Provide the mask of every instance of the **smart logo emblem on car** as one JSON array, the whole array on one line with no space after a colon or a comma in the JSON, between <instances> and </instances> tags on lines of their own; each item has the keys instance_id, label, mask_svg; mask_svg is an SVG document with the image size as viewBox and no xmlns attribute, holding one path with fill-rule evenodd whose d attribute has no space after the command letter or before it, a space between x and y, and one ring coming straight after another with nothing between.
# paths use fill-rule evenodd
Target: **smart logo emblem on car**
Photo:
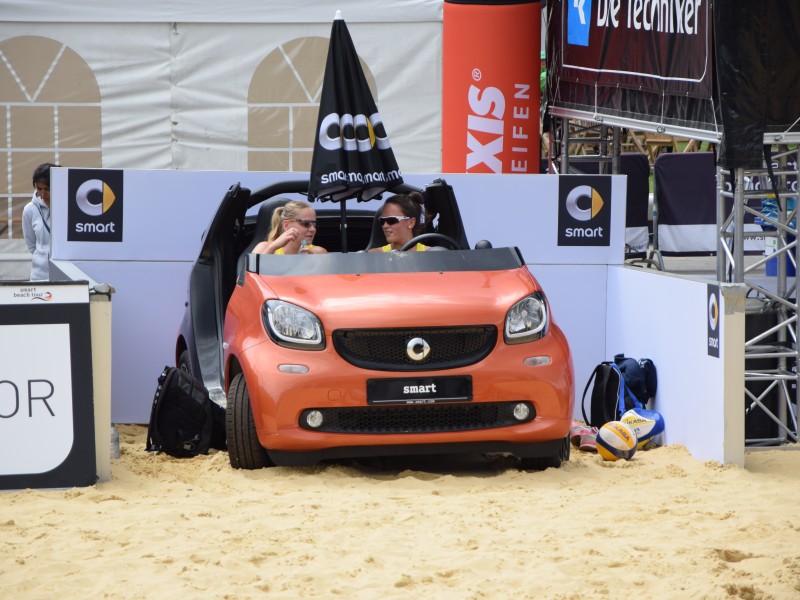
<instances>
[{"instance_id":1,"label":"smart logo emblem on car","mask_svg":"<svg viewBox=\"0 0 800 600\"><path fill-rule=\"evenodd\" d=\"M407 343L406 352L410 359L417 361L421 361L425 359L430 352L430 345L422 338L417 337L412 339Z\"/></svg>"}]
</instances>

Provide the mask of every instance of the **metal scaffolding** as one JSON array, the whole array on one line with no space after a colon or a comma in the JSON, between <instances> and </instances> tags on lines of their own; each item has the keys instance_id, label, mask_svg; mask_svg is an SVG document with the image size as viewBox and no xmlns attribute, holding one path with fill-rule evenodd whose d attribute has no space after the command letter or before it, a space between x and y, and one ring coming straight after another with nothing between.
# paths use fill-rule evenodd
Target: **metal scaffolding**
<instances>
[{"instance_id":1,"label":"metal scaffolding","mask_svg":"<svg viewBox=\"0 0 800 600\"><path fill-rule=\"evenodd\" d=\"M766 163L761 169L718 169L717 180L718 199L717 208L718 239L717 244L717 280L746 284L747 294L745 357L745 399L746 445L774 445L798 441L797 407L798 381L797 366L799 332L796 272L797 222L796 207L799 151L785 146L770 146L773 166L771 175ZM765 256L746 266L744 259L744 239L760 235L765 239ZM745 214L750 214L762 226L763 232L744 232ZM775 270L775 276L762 276L764 268Z\"/></svg>"},{"instance_id":2,"label":"metal scaffolding","mask_svg":"<svg viewBox=\"0 0 800 600\"><path fill-rule=\"evenodd\" d=\"M795 205L800 179L800 148L795 139L785 139L794 145L778 144L778 135L765 136L764 142L771 150L773 168L728 170L717 167L717 281L745 284L747 291L745 358L745 403L746 445L777 445L798 441L798 378L797 367L799 330L796 273L797 259L797 209ZM587 161L600 162L600 173L619 173L622 123L606 124L582 119L571 122L569 111L562 111L560 117L553 120L548 142L550 172L568 173L576 171L569 164ZM656 198L654 209L653 239L645 264L663 269L663 261L658 246ZM754 261L745 262L745 239L761 236L765 239L765 254ZM763 232L745 231L744 222L748 214L761 224ZM586 146L594 146L594 153L571 154L570 149L579 145L585 153ZM704 134L696 139L718 142ZM774 276L768 275L771 268L776 271Z\"/></svg>"}]
</instances>

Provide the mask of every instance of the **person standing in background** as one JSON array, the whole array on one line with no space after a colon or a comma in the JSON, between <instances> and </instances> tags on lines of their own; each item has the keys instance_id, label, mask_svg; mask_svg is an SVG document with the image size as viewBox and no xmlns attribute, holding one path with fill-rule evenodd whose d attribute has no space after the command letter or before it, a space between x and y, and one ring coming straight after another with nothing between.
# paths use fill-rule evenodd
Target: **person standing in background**
<instances>
[{"instance_id":1,"label":"person standing in background","mask_svg":"<svg viewBox=\"0 0 800 600\"><path fill-rule=\"evenodd\" d=\"M23 234L28 250L33 254L30 281L49 280L49 262L51 238L50 183L50 168L60 166L52 163L43 163L36 168L33 174L34 193L32 199L23 209L22 220Z\"/></svg>"}]
</instances>

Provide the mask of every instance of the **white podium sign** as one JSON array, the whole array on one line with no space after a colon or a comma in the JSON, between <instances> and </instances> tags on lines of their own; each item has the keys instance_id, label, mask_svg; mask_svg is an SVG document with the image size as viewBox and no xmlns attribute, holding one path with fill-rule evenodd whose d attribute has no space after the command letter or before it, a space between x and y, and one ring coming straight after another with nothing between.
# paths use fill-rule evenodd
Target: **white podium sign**
<instances>
[{"instance_id":1,"label":"white podium sign","mask_svg":"<svg viewBox=\"0 0 800 600\"><path fill-rule=\"evenodd\" d=\"M86 283L16 283L0 284L0 405L0 489L42 487L68 487L94 484L96 479L90 330L88 289Z\"/></svg>"}]
</instances>

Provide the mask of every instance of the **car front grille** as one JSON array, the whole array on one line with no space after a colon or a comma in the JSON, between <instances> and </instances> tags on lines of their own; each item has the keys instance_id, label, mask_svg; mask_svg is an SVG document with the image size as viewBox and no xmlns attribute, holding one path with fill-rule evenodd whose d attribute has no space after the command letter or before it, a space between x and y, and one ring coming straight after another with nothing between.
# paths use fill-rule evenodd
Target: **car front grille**
<instances>
[{"instance_id":1,"label":"car front grille","mask_svg":"<svg viewBox=\"0 0 800 600\"><path fill-rule=\"evenodd\" d=\"M489 354L495 346L497 338L497 328L491 325L482 326L412 329L339 330L333 331L333 341L335 349L342 358L353 365L367 369L393 371L422 371L447 369L465 366L477 363ZM424 340L430 348L429 354L423 360L414 360L409 355L408 346L411 341L418 338Z\"/></svg>"},{"instance_id":2,"label":"car front grille","mask_svg":"<svg viewBox=\"0 0 800 600\"><path fill-rule=\"evenodd\" d=\"M301 413L299 425L304 429L330 433L365 434L391 434L438 433L488 429L520 424L534 419L536 415L534 405L526 403L531 412L526 419L519 420L513 416L514 407L520 402L489 402L483 403L438 404L366 407L350 407L306 410ZM315 429L307 425L306 416L312 410L319 410L323 416L323 424Z\"/></svg>"}]
</instances>

